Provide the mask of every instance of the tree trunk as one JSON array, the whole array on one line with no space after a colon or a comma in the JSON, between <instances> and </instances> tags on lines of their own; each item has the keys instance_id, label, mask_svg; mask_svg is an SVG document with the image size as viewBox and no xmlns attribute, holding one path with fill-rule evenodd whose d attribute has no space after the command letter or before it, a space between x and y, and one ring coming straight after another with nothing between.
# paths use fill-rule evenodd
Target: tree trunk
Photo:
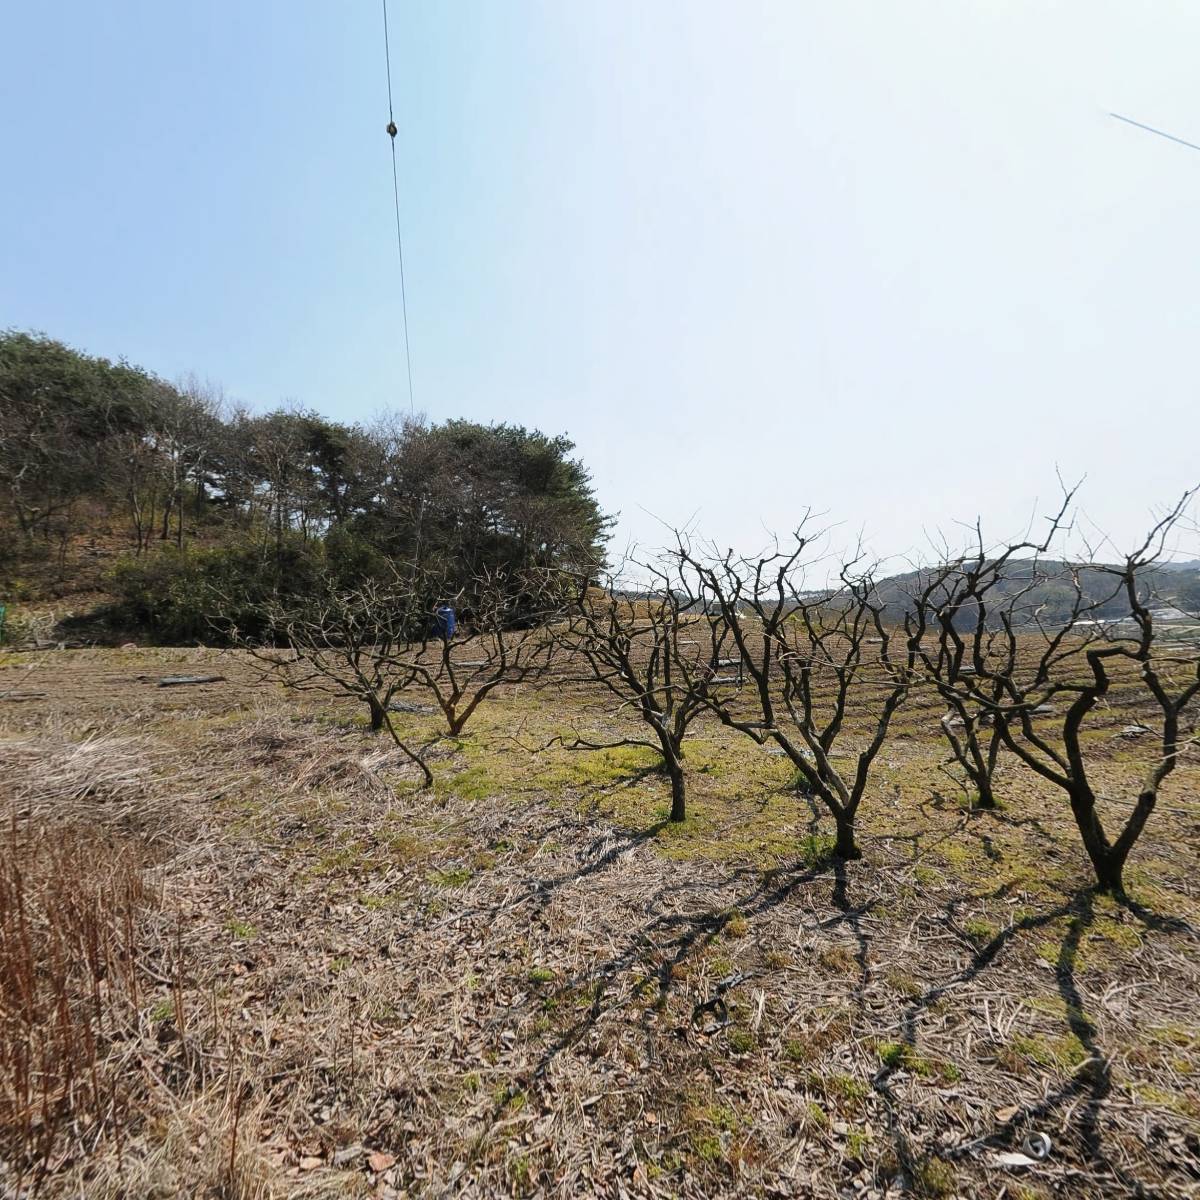
<instances>
[{"instance_id":1,"label":"tree trunk","mask_svg":"<svg viewBox=\"0 0 1200 1200\"><path fill-rule=\"evenodd\" d=\"M686 781L681 749L672 735L672 731L660 714L648 715L644 713L645 718L655 732L659 740L664 769L670 778L672 799L669 820L674 823L683 822L686 818Z\"/></svg>"},{"instance_id":2,"label":"tree trunk","mask_svg":"<svg viewBox=\"0 0 1200 1200\"><path fill-rule=\"evenodd\" d=\"M943 721L943 731L951 747L953 757L964 772L977 797L974 807L985 809L996 809L996 804L991 784L992 769L995 759L995 734L986 759L979 741L979 726L963 713L960 708L958 716L966 725L963 737L959 738L948 723L949 713Z\"/></svg>"},{"instance_id":3,"label":"tree trunk","mask_svg":"<svg viewBox=\"0 0 1200 1200\"><path fill-rule=\"evenodd\" d=\"M1071 807L1086 851L1092 863L1096 877L1099 891L1119 895L1123 894L1123 869L1126 855L1110 846L1096 813L1094 798L1088 789L1070 795Z\"/></svg>"},{"instance_id":4,"label":"tree trunk","mask_svg":"<svg viewBox=\"0 0 1200 1200\"><path fill-rule=\"evenodd\" d=\"M374 695L366 697L370 713L370 728L372 732L378 732L383 729L386 721L386 708Z\"/></svg>"},{"instance_id":5,"label":"tree trunk","mask_svg":"<svg viewBox=\"0 0 1200 1200\"><path fill-rule=\"evenodd\" d=\"M836 829L836 841L834 853L837 857L848 860L857 860L863 856L855 841L853 816L845 813L835 813Z\"/></svg>"},{"instance_id":6,"label":"tree trunk","mask_svg":"<svg viewBox=\"0 0 1200 1200\"><path fill-rule=\"evenodd\" d=\"M997 808L990 775L986 770L976 774L972 779L976 792L977 798L976 807L987 810L993 810Z\"/></svg>"},{"instance_id":7,"label":"tree trunk","mask_svg":"<svg viewBox=\"0 0 1200 1200\"><path fill-rule=\"evenodd\" d=\"M987 754L982 766L985 787L980 788L980 807L995 810L998 806L995 796L993 785L999 754L1003 743L998 731L993 724L990 734L990 740L987 747Z\"/></svg>"},{"instance_id":8,"label":"tree trunk","mask_svg":"<svg viewBox=\"0 0 1200 1200\"><path fill-rule=\"evenodd\" d=\"M1094 863L1097 879L1097 891L1119 897L1124 895L1123 877L1124 857L1109 852L1100 863Z\"/></svg>"},{"instance_id":9,"label":"tree trunk","mask_svg":"<svg viewBox=\"0 0 1200 1200\"><path fill-rule=\"evenodd\" d=\"M670 820L676 823L683 822L686 818L686 787L684 770L680 764L668 759L666 765L671 782L672 804L671 802Z\"/></svg>"}]
</instances>

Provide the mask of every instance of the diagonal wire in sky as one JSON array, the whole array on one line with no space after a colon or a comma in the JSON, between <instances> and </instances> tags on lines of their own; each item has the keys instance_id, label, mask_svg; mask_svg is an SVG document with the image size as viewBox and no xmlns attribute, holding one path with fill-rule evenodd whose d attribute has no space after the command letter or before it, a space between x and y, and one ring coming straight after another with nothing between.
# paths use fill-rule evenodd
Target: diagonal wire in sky
<instances>
[{"instance_id":1,"label":"diagonal wire in sky","mask_svg":"<svg viewBox=\"0 0 1200 1200\"><path fill-rule=\"evenodd\" d=\"M1195 144L1178 137L1114 112L1109 112L1110 116L1118 120L1194 150L1200 151L1200 145Z\"/></svg>"}]
</instances>

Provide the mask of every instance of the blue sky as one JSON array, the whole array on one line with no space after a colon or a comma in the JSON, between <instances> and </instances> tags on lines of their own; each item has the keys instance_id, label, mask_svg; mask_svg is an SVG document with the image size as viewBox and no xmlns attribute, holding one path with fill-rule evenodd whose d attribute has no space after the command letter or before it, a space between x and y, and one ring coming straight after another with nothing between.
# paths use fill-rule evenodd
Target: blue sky
<instances>
[{"instance_id":1,"label":"blue sky","mask_svg":"<svg viewBox=\"0 0 1200 1200\"><path fill-rule=\"evenodd\" d=\"M1194 358L1200 307L1200 154L1111 120L1111 109L1200 142L1200 6L1193 3L666 3L391 3L392 44L416 407L430 416L514 421L574 436L607 508L621 511L620 541L661 542L658 520L694 525L722 544L752 549L811 505L884 554L918 551L928 531L980 515L999 536L1055 495L1055 471L1087 476L1084 507L1095 522L1128 541L1155 507L1200 478L1200 419ZM170 378L193 370L255 408L292 400L350 422L407 402L394 239L381 14L378 3L8 4L0 92L6 135L0 325L40 329L95 353L127 357Z\"/></svg>"}]
</instances>

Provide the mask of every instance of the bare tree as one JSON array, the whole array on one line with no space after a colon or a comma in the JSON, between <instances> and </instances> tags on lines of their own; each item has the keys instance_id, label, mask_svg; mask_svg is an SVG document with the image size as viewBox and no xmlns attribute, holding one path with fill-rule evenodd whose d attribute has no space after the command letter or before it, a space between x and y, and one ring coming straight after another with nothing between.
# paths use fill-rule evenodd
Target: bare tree
<instances>
[{"instance_id":1,"label":"bare tree","mask_svg":"<svg viewBox=\"0 0 1200 1200\"><path fill-rule=\"evenodd\" d=\"M127 509L134 538L135 554L140 557L150 544L160 509L169 490L164 461L153 436L141 428L122 432L109 439L106 445L108 482L113 491L121 496Z\"/></svg>"},{"instance_id":2,"label":"bare tree","mask_svg":"<svg viewBox=\"0 0 1200 1200\"><path fill-rule=\"evenodd\" d=\"M129 514L137 556L143 555L156 535L160 541L167 541L174 523L174 539L178 548L183 545L189 497L195 510L203 493L205 463L219 426L219 403L192 380L184 391L152 378L143 384L136 409L137 419L112 432L103 442L103 473L107 491L122 502Z\"/></svg>"},{"instance_id":3,"label":"bare tree","mask_svg":"<svg viewBox=\"0 0 1200 1200\"><path fill-rule=\"evenodd\" d=\"M1020 538L996 551L987 549L979 522L972 528L973 548L917 573L915 584L906 598L904 620L913 644L926 681L932 684L948 709L940 723L955 760L974 789L979 808L996 808L993 781L997 762L1005 741L1003 724L996 713L1004 688L1003 675L987 676L982 667L995 658L998 617L992 610L1005 606L1011 617L1027 609L1027 620L1037 619L1038 607L1030 598L1040 595L1054 574L1043 566L1042 558L1059 535L1069 528L1068 516L1077 488L1064 488L1059 509L1049 518L1043 538ZM1078 617L1083 598L1081 590L1072 587L1068 626Z\"/></svg>"},{"instance_id":4,"label":"bare tree","mask_svg":"<svg viewBox=\"0 0 1200 1200\"><path fill-rule=\"evenodd\" d=\"M965 704L991 716L1004 743L1023 763L1064 792L1101 890L1122 893L1125 862L1155 807L1162 783L1175 769L1188 738L1183 726L1184 714L1200 694L1200 654L1193 643L1163 641L1145 579L1196 492L1190 491L1155 525L1141 545L1116 564L1089 563L1072 568L1067 578L1074 597L1067 618L1046 622L1025 586L1005 593L1002 585L1016 550L1013 546L953 578L938 610L944 653L936 665L940 690L955 689ZM1141 690L1143 699L1157 711L1154 756L1114 836L1110 833L1099 810L1094 755L1090 754L1084 723L1102 706L1117 678ZM1117 596L1124 599L1129 616L1118 620L1096 618ZM1108 587L1096 594L1096 579L1108 580Z\"/></svg>"},{"instance_id":5,"label":"bare tree","mask_svg":"<svg viewBox=\"0 0 1200 1200\"><path fill-rule=\"evenodd\" d=\"M855 821L875 761L885 741L892 718L916 680L914 640L919 641L920 629L899 636L884 620L884 606L875 599L874 579L851 562L840 567L837 585L813 591L805 587L805 557L815 542L800 530L790 550L777 550L754 559L736 558L732 553L705 560L680 541L679 556L684 568L694 574L705 603L719 613L745 666L756 711L747 712L739 699L717 694L708 702L721 721L762 745L773 742L789 757L804 787L827 807L836 825L835 854L848 860L862 856L855 839ZM834 752L851 716L865 717L865 729L853 730L854 748L839 756ZM838 765L849 758L851 770Z\"/></svg>"},{"instance_id":6,"label":"bare tree","mask_svg":"<svg viewBox=\"0 0 1200 1200\"><path fill-rule=\"evenodd\" d=\"M427 785L433 781L425 756L429 745L418 749L400 739L391 716L398 695L415 691L435 703L451 736L458 736L486 698L501 684L526 682L545 670L556 645L545 624L557 609L551 602L531 615L530 588L513 587L513 580L485 572L450 597L438 591L438 579L420 571L396 569L388 581L366 580L353 589L337 588L330 582L302 604L271 603L264 607L265 639L234 638L290 689L350 695L366 706L372 731L384 730L422 771ZM444 610L462 611L469 623L459 634L450 630Z\"/></svg>"},{"instance_id":7,"label":"bare tree","mask_svg":"<svg viewBox=\"0 0 1200 1200\"><path fill-rule=\"evenodd\" d=\"M1003 684L996 679L980 685L993 702L991 707L976 701L974 690L960 686L975 670L966 659L967 647L956 626L960 614L972 602L980 602L979 590L989 570L1004 571L981 551L972 562L961 558L918 574L918 583L904 615L909 634L921 631L912 643L927 682L932 684L947 709L939 723L950 750L950 758L962 771L980 809L997 808L993 779L1004 742L1001 724L995 720L994 704L999 700ZM975 631L982 637L986 635L987 623L984 611ZM932 633L932 640L926 641L926 632Z\"/></svg>"},{"instance_id":8,"label":"bare tree","mask_svg":"<svg viewBox=\"0 0 1200 1200\"><path fill-rule=\"evenodd\" d=\"M668 564L638 563L642 581L625 590L617 573L594 586L588 576L573 576L579 590L568 619L556 630L559 643L568 653L571 666L555 682L583 681L600 685L618 700L618 710L631 709L649 730L649 735L601 742L577 736L565 745L574 749L601 749L619 746L643 746L658 753L671 783L670 821L681 822L686 818L686 784L683 745L690 727L719 689L722 655L729 631L723 623L710 621L702 609L700 597L686 588Z\"/></svg>"},{"instance_id":9,"label":"bare tree","mask_svg":"<svg viewBox=\"0 0 1200 1200\"><path fill-rule=\"evenodd\" d=\"M950 757L946 763L953 762L963 771L977 807L990 810L998 808L994 783L999 757L1004 744L1002 731L989 712L980 712L956 694L946 697L949 710L939 722L950 749Z\"/></svg>"},{"instance_id":10,"label":"bare tree","mask_svg":"<svg viewBox=\"0 0 1200 1200\"><path fill-rule=\"evenodd\" d=\"M161 518L160 540L167 541L171 536L171 526L174 521L174 539L177 547L183 547L190 497L193 512L198 514L203 502L206 470L215 444L219 440L223 399L219 389L191 374L175 388L164 389L156 407L155 434L156 445L164 461L164 472L168 485Z\"/></svg>"},{"instance_id":11,"label":"bare tree","mask_svg":"<svg viewBox=\"0 0 1200 1200\"><path fill-rule=\"evenodd\" d=\"M267 672L292 690L351 696L366 706L372 732L386 729L395 743L421 770L426 787L434 781L423 751L403 741L391 720L390 708L396 696L416 681L416 674L396 667L399 653L410 644L414 629L424 620L421 595L394 580L385 585L368 579L351 591L326 588L302 607L286 606L274 601L265 607L267 640L234 635L234 641L248 650Z\"/></svg>"},{"instance_id":12,"label":"bare tree","mask_svg":"<svg viewBox=\"0 0 1200 1200\"><path fill-rule=\"evenodd\" d=\"M415 642L397 650L391 660L393 670L431 698L443 716L449 735L458 737L480 705L500 684L520 684L540 677L550 665L557 644L550 627L563 609L563 598L547 585L548 576L530 574L518 578L506 572L481 569L454 592L439 591L440 575L420 574L419 593L435 600L427 610L431 617L420 625ZM444 608L455 612L458 625L453 637L436 613Z\"/></svg>"}]
</instances>

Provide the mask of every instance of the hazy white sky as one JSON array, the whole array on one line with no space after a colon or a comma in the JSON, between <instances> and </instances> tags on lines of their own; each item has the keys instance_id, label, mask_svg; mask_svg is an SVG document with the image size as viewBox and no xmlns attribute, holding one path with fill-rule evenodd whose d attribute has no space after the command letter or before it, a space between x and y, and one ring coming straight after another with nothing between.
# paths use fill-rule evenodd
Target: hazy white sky
<instances>
[{"instance_id":1,"label":"hazy white sky","mask_svg":"<svg viewBox=\"0 0 1200 1200\"><path fill-rule=\"evenodd\" d=\"M619 540L661 541L654 515L748 550L812 505L888 554L919 548L925 531L981 514L998 535L1023 525L1038 498L1054 498L1056 464L1068 478L1088 473L1084 507L1096 522L1129 540L1157 506L1200 478L1200 419L1194 363L1200 305L1200 154L1110 119L1113 110L1200 143L1200 3L1006 2L806 3L390 3L416 405L430 416L510 420L573 436L608 509L620 511ZM169 377L193 369L258 407L290 398L349 421L407 401L400 335L380 5L225 0L184 6L146 2L6 5L0 94L6 132L0 325L41 329L96 353L126 356Z\"/></svg>"}]
</instances>

